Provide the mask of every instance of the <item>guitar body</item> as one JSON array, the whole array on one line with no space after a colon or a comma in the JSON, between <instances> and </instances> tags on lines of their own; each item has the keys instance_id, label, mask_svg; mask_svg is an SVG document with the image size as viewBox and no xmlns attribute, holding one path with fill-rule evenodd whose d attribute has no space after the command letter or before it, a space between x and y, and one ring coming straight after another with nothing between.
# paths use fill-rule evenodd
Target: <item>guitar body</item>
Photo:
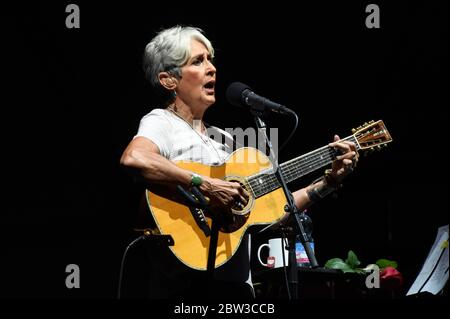
<instances>
[{"instance_id":1,"label":"guitar body","mask_svg":"<svg viewBox=\"0 0 450 319\"><path fill-rule=\"evenodd\" d=\"M210 166L186 161L176 162L177 166L202 175L229 181L239 182L250 194L249 203L244 207L235 206L226 211L215 211L212 207L210 210L215 222L219 221L219 229L217 249L215 264L216 268L227 262L235 253L239 246L246 231L250 226L271 224L283 220L287 215L284 210L287 200L277 179L271 170L271 163L267 156L255 148L241 148L231 154L224 164L216 166ZM169 246L176 257L187 266L199 270L206 270L210 240L199 226L194 218L199 216L188 207L173 186L172 190L158 186L146 191L146 207L150 210L157 228L156 232L165 235L171 235L174 240L174 246ZM331 163L335 159L336 151L327 145L284 163L279 166L286 183L295 180ZM371 121L353 130L354 134L343 139L354 143L357 150L372 152L385 146L393 140L381 119L375 122ZM212 224L211 216L205 216L210 228Z\"/></svg>"},{"instance_id":2,"label":"guitar body","mask_svg":"<svg viewBox=\"0 0 450 319\"><path fill-rule=\"evenodd\" d=\"M174 246L169 246L175 256L183 263L191 268L199 270L206 270L209 249L210 237L206 237L195 221L189 208L179 198L175 191L170 192L161 187L146 191L147 203L159 232L164 235L171 235L174 240ZM284 207L287 202L283 189L279 188L258 198L251 198L243 214L239 216L241 222L230 230L219 230L218 238L215 268L219 267L228 261L236 252L247 229L253 225L266 225L282 220L285 215ZM242 148L232 153L224 164L217 166L210 166L188 161L175 162L178 167L206 176L232 181L242 181L247 177L258 173L271 167L270 160L259 150L252 148ZM247 191L252 194L250 186L242 182ZM212 219L207 216L207 222L211 228Z\"/></svg>"}]
</instances>

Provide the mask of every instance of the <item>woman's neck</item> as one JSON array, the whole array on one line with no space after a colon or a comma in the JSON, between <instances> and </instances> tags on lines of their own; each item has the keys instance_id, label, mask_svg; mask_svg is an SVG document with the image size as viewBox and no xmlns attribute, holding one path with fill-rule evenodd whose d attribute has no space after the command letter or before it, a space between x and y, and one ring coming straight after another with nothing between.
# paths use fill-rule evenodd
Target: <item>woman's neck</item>
<instances>
[{"instance_id":1,"label":"woman's neck","mask_svg":"<svg viewBox=\"0 0 450 319\"><path fill-rule=\"evenodd\" d=\"M168 109L175 113L178 116L188 123L194 129L200 133L203 133L203 124L202 120L203 116L203 112L196 112L190 107L183 103L183 102L175 100L176 101L170 104L169 103Z\"/></svg>"}]
</instances>

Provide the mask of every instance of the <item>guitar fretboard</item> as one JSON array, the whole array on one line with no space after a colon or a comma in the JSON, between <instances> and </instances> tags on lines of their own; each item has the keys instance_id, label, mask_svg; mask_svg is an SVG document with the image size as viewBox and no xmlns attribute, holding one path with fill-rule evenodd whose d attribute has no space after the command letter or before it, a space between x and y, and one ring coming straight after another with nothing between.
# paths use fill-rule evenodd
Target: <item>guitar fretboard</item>
<instances>
[{"instance_id":1,"label":"guitar fretboard","mask_svg":"<svg viewBox=\"0 0 450 319\"><path fill-rule=\"evenodd\" d=\"M336 157L339 154L337 150L328 146L323 146L323 147L288 161L279 165L283 176L287 183L291 182L314 171L331 163ZM277 189L281 186L272 169L269 169L248 177L247 181L256 198L260 197ZM341 140L354 142L359 151L359 145L356 140L356 138L352 135Z\"/></svg>"}]
</instances>

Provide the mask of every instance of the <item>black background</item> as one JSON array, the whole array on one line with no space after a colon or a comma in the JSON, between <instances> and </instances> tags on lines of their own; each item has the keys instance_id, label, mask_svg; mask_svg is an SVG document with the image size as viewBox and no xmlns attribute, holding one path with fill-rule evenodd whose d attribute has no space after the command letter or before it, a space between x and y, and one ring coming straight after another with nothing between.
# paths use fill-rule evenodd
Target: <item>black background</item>
<instances>
[{"instance_id":1,"label":"black background","mask_svg":"<svg viewBox=\"0 0 450 319\"><path fill-rule=\"evenodd\" d=\"M142 50L159 29L177 24L193 25L202 28L215 47L218 73L217 102L207 113L206 120L220 127L253 127L250 115L227 104L224 93L231 81L243 81L258 93L293 108L300 117L299 129L279 158L284 161L328 143L335 133L346 137L352 128L370 120L383 119L394 140L387 149L363 159L336 199L329 198L311 209L319 264L333 257L345 258L349 249L353 249L364 265L381 258L395 259L405 277L405 291L415 278L435 238L437 227L448 223L448 2L377 2L381 11L381 29L367 29L365 23L367 2L342 2L256 4L191 2L183 4L99 3L78 2L81 12L81 29L66 29L66 3L3 6L0 20L2 87L1 105L2 185L0 224L1 278L0 297L90 297L113 298L116 293L121 256L125 247L136 235L132 230L142 189L119 167L120 155L136 131L140 118L154 106L154 99L141 69ZM81 288L69 290L65 285L65 266L72 263L79 265L81 272ZM274 114L267 124L279 128L281 142L288 135L291 122ZM307 184L316 176L310 176L292 185L292 190ZM254 248L267 239L267 235L254 236ZM253 262L254 271L261 270L257 262Z\"/></svg>"}]
</instances>

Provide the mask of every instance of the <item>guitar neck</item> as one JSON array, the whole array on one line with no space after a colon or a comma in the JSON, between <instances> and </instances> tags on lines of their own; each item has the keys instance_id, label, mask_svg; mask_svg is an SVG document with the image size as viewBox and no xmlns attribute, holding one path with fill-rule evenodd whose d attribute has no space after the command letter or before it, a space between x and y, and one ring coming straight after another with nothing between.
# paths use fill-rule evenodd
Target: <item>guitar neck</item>
<instances>
[{"instance_id":1,"label":"guitar neck","mask_svg":"<svg viewBox=\"0 0 450 319\"><path fill-rule=\"evenodd\" d=\"M288 183L298 179L310 173L331 163L335 159L338 154L335 149L327 145L279 165L284 178ZM247 180L256 198L260 197L277 189L281 186L272 169L263 171L255 175L248 177ZM354 142L358 151L360 147L355 137L352 135L341 140Z\"/></svg>"}]
</instances>

